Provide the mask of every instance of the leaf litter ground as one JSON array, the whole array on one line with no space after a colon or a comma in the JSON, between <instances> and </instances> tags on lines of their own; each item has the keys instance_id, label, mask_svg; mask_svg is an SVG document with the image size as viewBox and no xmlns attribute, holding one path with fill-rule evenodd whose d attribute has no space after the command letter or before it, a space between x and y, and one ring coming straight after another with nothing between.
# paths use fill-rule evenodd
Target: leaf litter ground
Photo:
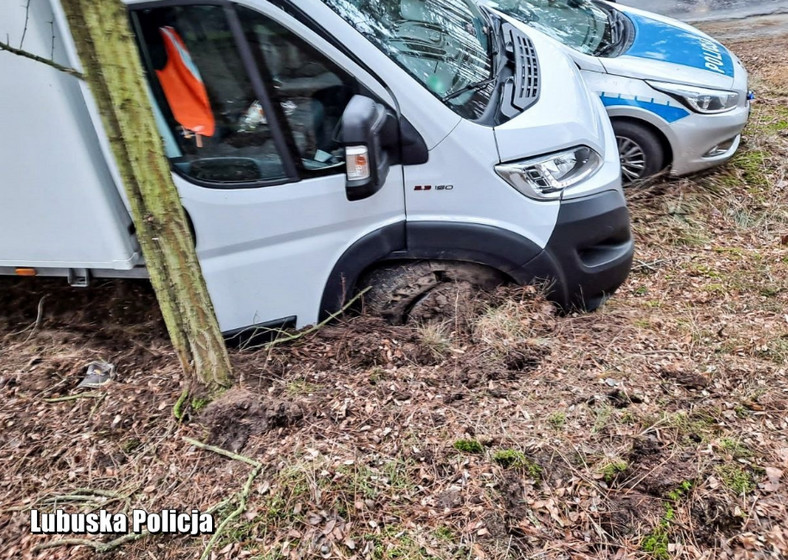
<instances>
[{"instance_id":1,"label":"leaf litter ground","mask_svg":"<svg viewBox=\"0 0 788 560\"><path fill-rule=\"evenodd\" d=\"M759 95L741 152L726 168L688 179L655 181L627 191L638 248L632 277L599 313L558 317L533 289L504 288L473 300L444 301L457 312L445 323L394 327L368 316L348 317L299 340L267 350L233 350L232 360L240 383L211 404L194 401L191 417L178 423L171 413L183 380L147 283L104 281L89 290L72 290L53 280L3 280L0 301L0 451L0 558L93 558L97 552L85 545L33 550L63 537L30 535L28 510L109 511L213 508L218 523L231 513L252 467L186 443L186 436L253 458L262 464L241 514L230 522L207 557L265 559L292 558L422 559L435 558L788 558L788 381L788 209L786 199L788 160L788 37L733 44L749 69ZM106 558L199 559L210 538L152 536L118 546ZM88 362L105 359L117 365L118 378L100 389L76 391Z\"/></svg>"}]
</instances>

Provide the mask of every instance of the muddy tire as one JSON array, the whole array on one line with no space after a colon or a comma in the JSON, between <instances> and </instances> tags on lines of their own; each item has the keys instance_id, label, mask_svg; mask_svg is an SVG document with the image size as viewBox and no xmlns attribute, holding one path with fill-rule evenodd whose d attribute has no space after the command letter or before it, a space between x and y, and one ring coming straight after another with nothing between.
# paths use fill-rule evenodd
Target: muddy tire
<instances>
[{"instance_id":1,"label":"muddy tire","mask_svg":"<svg viewBox=\"0 0 788 560\"><path fill-rule=\"evenodd\" d=\"M477 290L489 291L506 282L506 276L491 268L473 263L430 261L416 261L386 265L375 269L361 279L361 288L370 287L364 296L364 310L368 313L381 316L392 324L415 323L449 319L454 315L461 302L473 297Z\"/></svg>"},{"instance_id":2,"label":"muddy tire","mask_svg":"<svg viewBox=\"0 0 788 560\"><path fill-rule=\"evenodd\" d=\"M656 174L666 166L666 158L665 151L659 138L647 128L638 124L624 120L613 120L612 123L618 145L622 170L622 182L626 186Z\"/></svg>"}]
</instances>

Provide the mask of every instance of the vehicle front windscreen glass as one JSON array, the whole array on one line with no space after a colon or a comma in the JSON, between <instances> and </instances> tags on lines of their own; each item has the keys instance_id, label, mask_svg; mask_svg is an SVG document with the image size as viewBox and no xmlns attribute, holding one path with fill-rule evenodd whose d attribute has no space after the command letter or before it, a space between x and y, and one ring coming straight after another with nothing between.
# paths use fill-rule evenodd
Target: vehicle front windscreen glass
<instances>
[{"instance_id":1,"label":"vehicle front windscreen glass","mask_svg":"<svg viewBox=\"0 0 788 560\"><path fill-rule=\"evenodd\" d=\"M604 51L610 37L608 12L589 0L487 0L486 4L536 29L585 54L597 55Z\"/></svg>"},{"instance_id":2,"label":"vehicle front windscreen glass","mask_svg":"<svg viewBox=\"0 0 788 560\"><path fill-rule=\"evenodd\" d=\"M323 2L365 36L375 45L457 113L465 118L476 119L480 117L489 103L493 88L493 66L491 56L491 40L489 24L475 4L461 0L323 0Z\"/></svg>"}]
</instances>

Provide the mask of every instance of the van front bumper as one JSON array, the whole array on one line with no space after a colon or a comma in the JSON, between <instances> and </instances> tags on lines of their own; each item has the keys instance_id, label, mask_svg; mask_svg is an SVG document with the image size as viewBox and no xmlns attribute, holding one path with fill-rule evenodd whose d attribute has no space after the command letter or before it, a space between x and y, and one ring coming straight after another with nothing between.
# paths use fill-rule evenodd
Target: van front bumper
<instances>
[{"instance_id":1,"label":"van front bumper","mask_svg":"<svg viewBox=\"0 0 788 560\"><path fill-rule=\"evenodd\" d=\"M624 197L620 190L609 190L590 196L562 202L554 232L542 252L528 263L526 268L533 281L543 281L547 288L548 297L565 311L576 309L590 311L602 304L626 279L630 271L634 254L634 243L631 232L629 215Z\"/></svg>"}]
</instances>

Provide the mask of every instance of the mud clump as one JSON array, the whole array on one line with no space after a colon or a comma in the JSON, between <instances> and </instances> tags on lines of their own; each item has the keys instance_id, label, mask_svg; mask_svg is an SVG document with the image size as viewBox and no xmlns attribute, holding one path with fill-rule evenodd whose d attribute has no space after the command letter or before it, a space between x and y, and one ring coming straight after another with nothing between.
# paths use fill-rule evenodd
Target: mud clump
<instances>
[{"instance_id":1,"label":"mud clump","mask_svg":"<svg viewBox=\"0 0 788 560\"><path fill-rule=\"evenodd\" d=\"M506 474L498 487L505 509L509 518L514 524L528 515L529 511L527 504L524 498L526 493L525 485L519 476L511 474Z\"/></svg>"},{"instance_id":2,"label":"mud clump","mask_svg":"<svg viewBox=\"0 0 788 560\"><path fill-rule=\"evenodd\" d=\"M698 477L697 465L693 462L691 454L683 454L677 458L665 459L661 451L654 452L648 449L630 455L635 459L632 464L632 474L629 478L630 484L626 485L646 494L661 498L667 498L669 494L687 482L693 483Z\"/></svg>"},{"instance_id":3,"label":"mud clump","mask_svg":"<svg viewBox=\"0 0 788 560\"><path fill-rule=\"evenodd\" d=\"M663 379L673 381L679 385L689 390L694 390L696 391L705 389L710 385L710 381L706 376L690 371L686 371L679 369L666 369L660 372L660 375Z\"/></svg>"},{"instance_id":4,"label":"mud clump","mask_svg":"<svg viewBox=\"0 0 788 560\"><path fill-rule=\"evenodd\" d=\"M699 500L692 505L691 514L694 522L700 527L705 527L704 531L698 531L695 536L706 544L711 546L716 545L719 535L725 538L731 537L741 529L742 518L736 516L730 504L727 504L721 500L713 498Z\"/></svg>"},{"instance_id":5,"label":"mud clump","mask_svg":"<svg viewBox=\"0 0 788 560\"><path fill-rule=\"evenodd\" d=\"M518 344L503 356L503 362L508 370L516 372L531 372L539 367L544 357L550 354L550 349L544 346L528 342L523 342Z\"/></svg>"},{"instance_id":6,"label":"mud clump","mask_svg":"<svg viewBox=\"0 0 788 560\"><path fill-rule=\"evenodd\" d=\"M610 495L607 511L603 512L600 517L600 525L606 532L615 537L634 535L641 533L641 529L657 519L664 513L664 506L662 500L636 491L628 491L624 493L614 493Z\"/></svg>"},{"instance_id":7,"label":"mud clump","mask_svg":"<svg viewBox=\"0 0 788 560\"><path fill-rule=\"evenodd\" d=\"M245 445L250 436L261 435L275 428L295 425L303 419L304 411L299 404L283 401L266 399L245 389L233 388L208 405L198 417L198 421L209 429L209 443L238 453Z\"/></svg>"}]
</instances>

